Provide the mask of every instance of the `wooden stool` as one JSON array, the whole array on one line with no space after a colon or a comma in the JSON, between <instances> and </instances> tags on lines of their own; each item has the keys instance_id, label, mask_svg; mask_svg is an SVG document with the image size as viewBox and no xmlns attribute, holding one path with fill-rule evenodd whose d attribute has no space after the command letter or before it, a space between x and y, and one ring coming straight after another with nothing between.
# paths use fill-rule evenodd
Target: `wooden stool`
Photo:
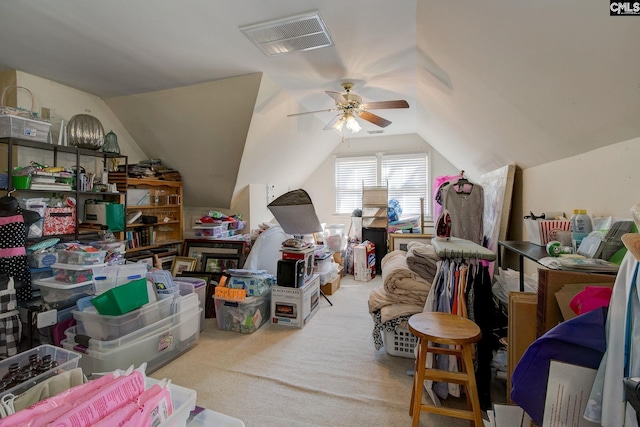
<instances>
[{"instance_id":1,"label":"wooden stool","mask_svg":"<svg viewBox=\"0 0 640 427\"><path fill-rule=\"evenodd\" d=\"M482 415L475 377L473 361L473 344L481 339L481 329L472 321L466 318L447 313L435 312L423 312L411 316L408 322L408 329L419 339L416 347L418 351L416 361L411 402L409 413L413 418L412 427L419 427L419 418L422 411L470 420L472 426L483 427ZM468 410L449 408L422 403L423 380L429 380L459 384L466 388ZM461 361L461 372L445 371L426 367L427 352L435 354L456 355ZM430 343L450 345L456 346L455 348L429 346Z\"/></svg>"}]
</instances>

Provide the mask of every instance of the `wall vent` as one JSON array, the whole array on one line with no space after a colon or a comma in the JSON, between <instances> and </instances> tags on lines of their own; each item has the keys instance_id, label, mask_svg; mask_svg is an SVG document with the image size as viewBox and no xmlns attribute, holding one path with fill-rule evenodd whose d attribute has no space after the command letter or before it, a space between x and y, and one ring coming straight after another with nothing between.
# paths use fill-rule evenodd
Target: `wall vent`
<instances>
[{"instance_id":1,"label":"wall vent","mask_svg":"<svg viewBox=\"0 0 640 427\"><path fill-rule=\"evenodd\" d=\"M278 20L241 27L240 31L248 38L267 56L274 56L297 51L303 51L332 46L333 42L325 25L317 11L307 14L299 15Z\"/></svg>"}]
</instances>

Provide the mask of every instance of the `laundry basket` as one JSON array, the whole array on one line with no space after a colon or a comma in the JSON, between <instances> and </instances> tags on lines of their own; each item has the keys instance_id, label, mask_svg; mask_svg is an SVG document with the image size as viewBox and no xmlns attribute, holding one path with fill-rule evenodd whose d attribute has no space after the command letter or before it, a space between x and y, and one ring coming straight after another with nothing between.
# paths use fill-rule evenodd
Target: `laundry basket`
<instances>
[{"instance_id":1,"label":"laundry basket","mask_svg":"<svg viewBox=\"0 0 640 427\"><path fill-rule=\"evenodd\" d=\"M410 358L415 358L414 349L417 343L417 337L410 332L407 328L399 325L395 329L395 331L391 331L383 330L383 342L385 350L389 355Z\"/></svg>"}]
</instances>

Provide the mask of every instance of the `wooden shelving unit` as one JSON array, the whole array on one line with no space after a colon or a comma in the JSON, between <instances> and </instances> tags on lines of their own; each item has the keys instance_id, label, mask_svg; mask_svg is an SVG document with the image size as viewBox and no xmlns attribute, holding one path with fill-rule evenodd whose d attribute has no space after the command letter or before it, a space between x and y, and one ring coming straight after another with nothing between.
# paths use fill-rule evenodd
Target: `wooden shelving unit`
<instances>
[{"instance_id":1,"label":"wooden shelving unit","mask_svg":"<svg viewBox=\"0 0 640 427\"><path fill-rule=\"evenodd\" d=\"M140 211L142 217L156 217L156 221L143 223L139 218L135 223L126 225L127 254L131 254L163 247L181 244L183 237L182 181L168 181L152 178L128 178L125 185L129 196L133 190L137 190L139 194L148 194L135 205L128 196L127 209L128 217ZM119 180L124 185L126 180Z\"/></svg>"}]
</instances>

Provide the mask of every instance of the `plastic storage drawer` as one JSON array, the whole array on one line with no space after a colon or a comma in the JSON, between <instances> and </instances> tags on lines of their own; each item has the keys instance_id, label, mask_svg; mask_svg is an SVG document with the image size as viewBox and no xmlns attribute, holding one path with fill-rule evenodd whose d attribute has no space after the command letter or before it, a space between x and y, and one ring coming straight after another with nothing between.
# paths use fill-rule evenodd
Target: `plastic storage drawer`
<instances>
[{"instance_id":1,"label":"plastic storage drawer","mask_svg":"<svg viewBox=\"0 0 640 427\"><path fill-rule=\"evenodd\" d=\"M48 370L24 382L4 391L0 392L0 396L10 393L18 395L24 392L36 384L41 382L63 371L67 371L78 367L78 362L82 356L78 353L50 345L45 344L36 347L8 358L0 361L0 377L4 376L8 371L10 366L15 363L18 363L20 367L30 364L29 359L33 354L41 359L45 356L51 356L51 360L57 363L57 366L53 366Z\"/></svg>"},{"instance_id":2,"label":"plastic storage drawer","mask_svg":"<svg viewBox=\"0 0 640 427\"><path fill-rule=\"evenodd\" d=\"M77 333L99 340L111 340L122 337L139 329L154 323L170 315L171 309L172 299L163 299L156 302L147 304L138 309L120 316L114 316L100 315L95 308L90 307L83 311L73 311L73 315L76 321Z\"/></svg>"},{"instance_id":3,"label":"plastic storage drawer","mask_svg":"<svg viewBox=\"0 0 640 427\"><path fill-rule=\"evenodd\" d=\"M147 362L147 373L151 373L197 343L199 338L199 326L200 308L196 310L190 310L185 313L177 313L171 316L173 326L159 330L151 335L115 348L109 351L99 351L70 343L66 339L62 341L63 348L84 353L80 365L86 374L108 372L118 369L127 369L130 365L139 366L142 362Z\"/></svg>"},{"instance_id":4,"label":"plastic storage drawer","mask_svg":"<svg viewBox=\"0 0 640 427\"><path fill-rule=\"evenodd\" d=\"M73 265L83 265L87 266L104 264L105 262L106 250L101 250L94 252L89 252L74 250L57 250L58 258L58 262L61 263Z\"/></svg>"},{"instance_id":5,"label":"plastic storage drawer","mask_svg":"<svg viewBox=\"0 0 640 427\"><path fill-rule=\"evenodd\" d=\"M219 298L215 298L216 317L218 329L234 331L242 333L254 333L266 320L270 319L270 292L257 297L248 297L243 301L230 301Z\"/></svg>"}]
</instances>

